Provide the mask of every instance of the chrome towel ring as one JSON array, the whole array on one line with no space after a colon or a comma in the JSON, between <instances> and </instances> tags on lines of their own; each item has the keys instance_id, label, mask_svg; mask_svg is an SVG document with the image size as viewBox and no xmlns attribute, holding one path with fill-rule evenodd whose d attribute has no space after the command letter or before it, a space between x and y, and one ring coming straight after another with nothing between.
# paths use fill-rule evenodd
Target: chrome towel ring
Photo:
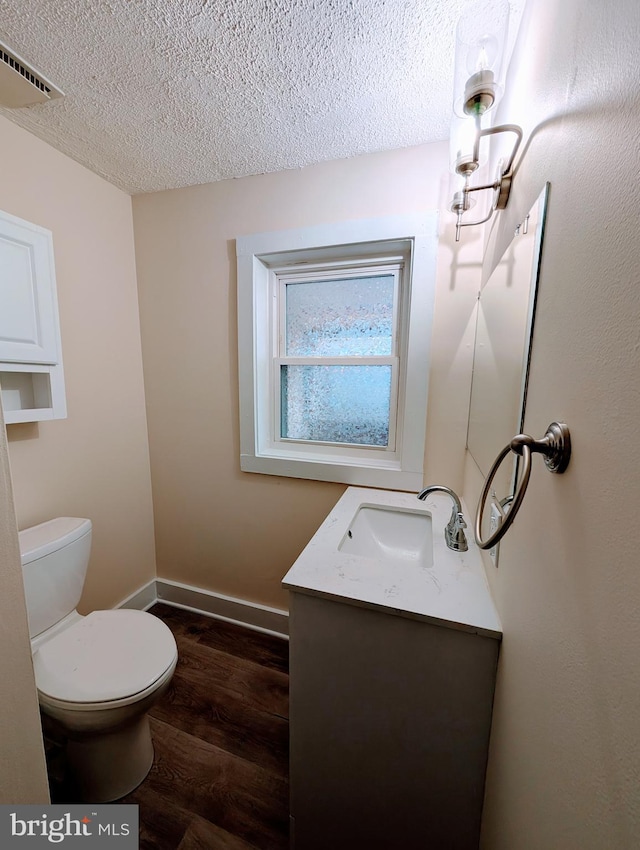
<instances>
[{"instance_id":1,"label":"chrome towel ring","mask_svg":"<svg viewBox=\"0 0 640 850\"><path fill-rule=\"evenodd\" d=\"M486 479L479 501L475 523L475 541L481 549L491 549L498 543L510 528L521 505L528 485L531 469L531 458L533 453L543 453L545 466L553 473L563 473L568 465L571 453L571 444L569 428L565 423L551 422L543 439L536 440L525 434L516 435L497 457ZM481 535L482 518L492 482L501 464L510 451L523 456L523 466L520 484L495 532L483 542Z\"/></svg>"}]
</instances>

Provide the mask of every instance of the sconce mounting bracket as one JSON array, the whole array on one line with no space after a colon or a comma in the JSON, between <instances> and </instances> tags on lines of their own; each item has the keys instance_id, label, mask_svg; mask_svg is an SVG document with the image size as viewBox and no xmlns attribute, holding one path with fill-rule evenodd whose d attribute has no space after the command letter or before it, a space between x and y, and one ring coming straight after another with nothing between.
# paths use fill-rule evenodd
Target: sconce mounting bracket
<instances>
[{"instance_id":1,"label":"sconce mounting bracket","mask_svg":"<svg viewBox=\"0 0 640 850\"><path fill-rule=\"evenodd\" d=\"M504 173L503 168L503 163L502 159L499 163L496 177L495 186L493 208L497 210L502 210L506 208L511 190L512 177L511 173Z\"/></svg>"}]
</instances>

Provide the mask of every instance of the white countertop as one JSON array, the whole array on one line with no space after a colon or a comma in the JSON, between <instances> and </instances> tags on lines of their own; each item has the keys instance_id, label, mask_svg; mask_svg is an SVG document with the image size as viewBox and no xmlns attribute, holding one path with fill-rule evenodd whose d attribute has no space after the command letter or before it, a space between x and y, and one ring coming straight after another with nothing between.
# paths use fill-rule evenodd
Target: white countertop
<instances>
[{"instance_id":1,"label":"white countertop","mask_svg":"<svg viewBox=\"0 0 640 850\"><path fill-rule=\"evenodd\" d=\"M500 639L502 635L501 625L489 591L480 553L473 539L472 517L463 505L469 551L462 553L454 552L447 547L444 538L444 529L452 512L452 500L447 494L433 493L422 503L415 494L356 487L349 487L315 534L284 578L283 585L286 589L383 611ZM431 514L433 526L433 567L426 567L415 564L394 566L377 559L342 552L338 548L361 505L379 505Z\"/></svg>"}]
</instances>

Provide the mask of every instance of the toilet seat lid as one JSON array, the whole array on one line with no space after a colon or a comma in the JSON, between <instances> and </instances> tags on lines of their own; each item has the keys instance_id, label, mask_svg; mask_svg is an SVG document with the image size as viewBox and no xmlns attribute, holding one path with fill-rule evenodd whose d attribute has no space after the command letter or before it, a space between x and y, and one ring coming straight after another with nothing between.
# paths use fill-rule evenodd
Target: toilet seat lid
<instances>
[{"instance_id":1,"label":"toilet seat lid","mask_svg":"<svg viewBox=\"0 0 640 850\"><path fill-rule=\"evenodd\" d=\"M123 699L145 690L164 675L176 658L177 648L172 632L159 618L142 611L123 609L93 612L41 645L33 656L36 684L40 692L50 697L67 702L94 703Z\"/></svg>"}]
</instances>

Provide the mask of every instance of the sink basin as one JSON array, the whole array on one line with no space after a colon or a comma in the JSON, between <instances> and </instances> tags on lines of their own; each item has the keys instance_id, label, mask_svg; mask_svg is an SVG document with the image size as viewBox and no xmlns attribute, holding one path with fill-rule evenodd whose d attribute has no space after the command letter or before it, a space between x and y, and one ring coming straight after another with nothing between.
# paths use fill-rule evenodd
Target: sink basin
<instances>
[{"instance_id":1,"label":"sink basin","mask_svg":"<svg viewBox=\"0 0 640 850\"><path fill-rule=\"evenodd\" d=\"M337 548L344 554L352 554L384 561L391 564L410 564L429 568L433 566L433 551L432 520L430 514L398 508L374 505L361 505L349 525L348 530Z\"/></svg>"}]
</instances>

